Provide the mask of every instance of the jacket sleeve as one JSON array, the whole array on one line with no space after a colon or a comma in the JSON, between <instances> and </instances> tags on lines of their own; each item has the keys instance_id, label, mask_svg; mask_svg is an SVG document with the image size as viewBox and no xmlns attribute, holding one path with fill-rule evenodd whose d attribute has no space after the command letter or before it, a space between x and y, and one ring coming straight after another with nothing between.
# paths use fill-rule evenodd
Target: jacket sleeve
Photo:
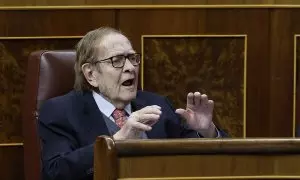
<instances>
[{"instance_id":1,"label":"jacket sleeve","mask_svg":"<svg viewBox=\"0 0 300 180\"><path fill-rule=\"evenodd\" d=\"M78 148L78 143L76 139L75 133L72 127L71 123L68 122L67 116L64 108L56 103L50 102L46 102L43 106L40 111L39 120L39 133L41 145L42 167L42 180L77 180L91 176L92 178L93 170L93 144L83 147Z\"/></svg>"}]
</instances>

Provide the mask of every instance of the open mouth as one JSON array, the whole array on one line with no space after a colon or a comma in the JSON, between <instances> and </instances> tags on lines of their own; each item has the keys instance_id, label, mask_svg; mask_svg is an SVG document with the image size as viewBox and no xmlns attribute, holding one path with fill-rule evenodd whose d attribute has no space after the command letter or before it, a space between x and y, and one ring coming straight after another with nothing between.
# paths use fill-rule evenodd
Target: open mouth
<instances>
[{"instance_id":1,"label":"open mouth","mask_svg":"<svg viewBox=\"0 0 300 180\"><path fill-rule=\"evenodd\" d=\"M122 85L125 86L132 86L134 83L134 78L130 79L129 79L123 82Z\"/></svg>"}]
</instances>

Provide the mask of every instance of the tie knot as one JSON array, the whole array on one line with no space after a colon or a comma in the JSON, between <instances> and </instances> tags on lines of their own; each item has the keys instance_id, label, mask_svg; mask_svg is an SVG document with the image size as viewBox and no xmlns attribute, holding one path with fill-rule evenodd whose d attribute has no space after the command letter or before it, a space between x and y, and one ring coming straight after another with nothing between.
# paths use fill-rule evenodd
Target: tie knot
<instances>
[{"instance_id":1,"label":"tie knot","mask_svg":"<svg viewBox=\"0 0 300 180\"><path fill-rule=\"evenodd\" d=\"M115 109L112 114L112 117L116 120L123 117L126 117L126 113L124 109Z\"/></svg>"}]
</instances>

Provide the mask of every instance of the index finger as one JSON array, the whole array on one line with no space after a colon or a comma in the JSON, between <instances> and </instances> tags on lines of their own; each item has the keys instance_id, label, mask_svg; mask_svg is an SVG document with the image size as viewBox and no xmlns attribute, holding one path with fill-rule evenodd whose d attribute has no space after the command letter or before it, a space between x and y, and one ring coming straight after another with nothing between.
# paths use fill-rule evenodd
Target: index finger
<instances>
[{"instance_id":1,"label":"index finger","mask_svg":"<svg viewBox=\"0 0 300 180\"><path fill-rule=\"evenodd\" d=\"M187 105L194 105L194 94L191 92L189 92L187 96Z\"/></svg>"},{"instance_id":2,"label":"index finger","mask_svg":"<svg viewBox=\"0 0 300 180\"><path fill-rule=\"evenodd\" d=\"M158 105L154 105L152 106L147 106L139 110L139 113L146 114L155 114L160 115L161 113L161 107L157 106Z\"/></svg>"}]
</instances>

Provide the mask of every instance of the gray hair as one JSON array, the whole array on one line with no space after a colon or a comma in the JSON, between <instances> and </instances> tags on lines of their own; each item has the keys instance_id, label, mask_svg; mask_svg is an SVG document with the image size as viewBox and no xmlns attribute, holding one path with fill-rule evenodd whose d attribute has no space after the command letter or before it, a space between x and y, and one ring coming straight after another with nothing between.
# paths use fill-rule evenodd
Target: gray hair
<instances>
[{"instance_id":1,"label":"gray hair","mask_svg":"<svg viewBox=\"0 0 300 180\"><path fill-rule=\"evenodd\" d=\"M92 63L96 61L98 54L98 46L99 44L104 38L106 36L113 33L120 34L124 35L123 34L122 32L110 27L103 27L96 29L89 32L80 40L76 46L76 60L74 68L75 72L75 78L74 89L79 91L92 90L98 91L98 88L96 88L90 85L87 81L82 71L81 66L86 63Z\"/></svg>"}]
</instances>

